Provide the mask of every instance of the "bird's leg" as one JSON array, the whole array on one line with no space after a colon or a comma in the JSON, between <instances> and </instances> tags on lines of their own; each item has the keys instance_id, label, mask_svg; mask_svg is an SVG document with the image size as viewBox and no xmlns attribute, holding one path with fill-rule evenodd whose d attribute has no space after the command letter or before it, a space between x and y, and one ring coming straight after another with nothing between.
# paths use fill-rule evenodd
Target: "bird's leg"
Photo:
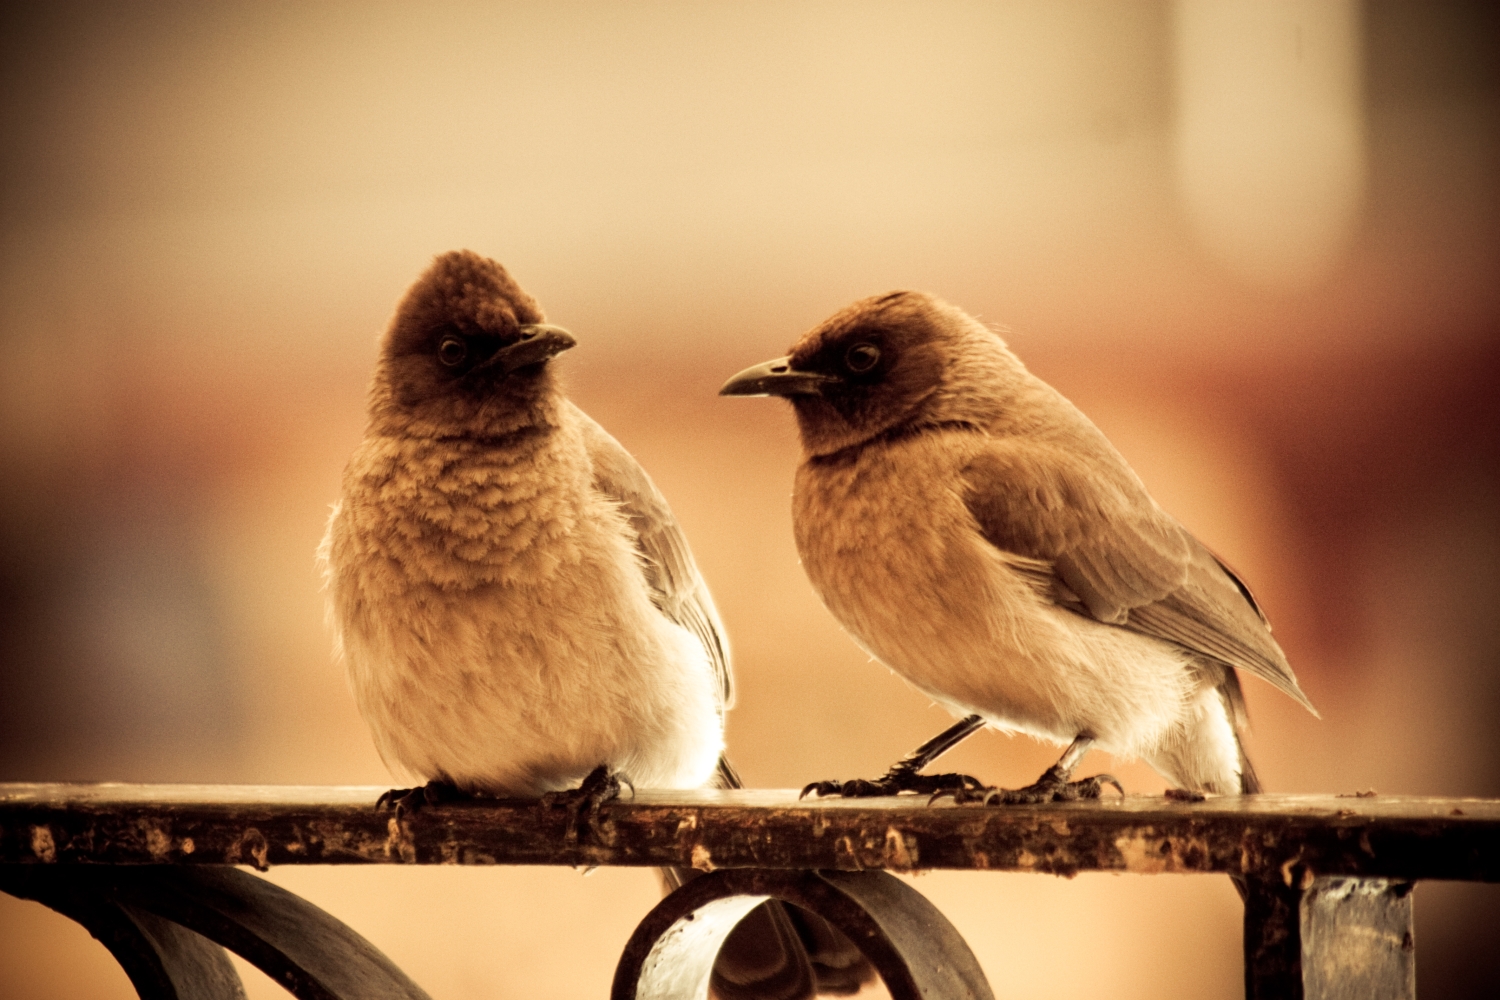
<instances>
[{"instance_id":1,"label":"bird's leg","mask_svg":"<svg viewBox=\"0 0 1500 1000\"><path fill-rule=\"evenodd\" d=\"M435 805L442 802L473 797L448 781L434 779L421 786L410 788L397 788L386 791L377 799L376 808L394 807L398 821L405 813L415 813L425 805Z\"/></svg>"},{"instance_id":2,"label":"bird's leg","mask_svg":"<svg viewBox=\"0 0 1500 1000\"><path fill-rule=\"evenodd\" d=\"M1018 789L991 788L974 791L966 789L953 793L956 802L963 803L977 801L987 805L1031 804L1099 798L1105 785L1111 785L1124 795L1122 784L1112 775L1102 774L1075 781L1069 780L1078 763L1094 743L1094 737L1079 734L1057 762L1032 785Z\"/></svg>"},{"instance_id":3,"label":"bird's leg","mask_svg":"<svg viewBox=\"0 0 1500 1000\"><path fill-rule=\"evenodd\" d=\"M804 788L800 798L814 793L818 796L865 797L896 795L903 791L911 791L931 795L945 792L980 791L986 787L973 776L956 773L925 775L919 773L923 768L982 727L985 723L979 715L971 715L961 720L909 753L889 769L885 775L874 780L854 779L847 781L826 780L811 783Z\"/></svg>"},{"instance_id":4,"label":"bird's leg","mask_svg":"<svg viewBox=\"0 0 1500 1000\"><path fill-rule=\"evenodd\" d=\"M601 806L619 797L622 780L605 765L601 764L588 774L577 789L546 793L541 800L543 805L549 808L563 807L571 810L564 838L565 845L572 846L578 842L580 825L586 820L587 826L596 840L602 840L599 824L599 814Z\"/></svg>"}]
</instances>

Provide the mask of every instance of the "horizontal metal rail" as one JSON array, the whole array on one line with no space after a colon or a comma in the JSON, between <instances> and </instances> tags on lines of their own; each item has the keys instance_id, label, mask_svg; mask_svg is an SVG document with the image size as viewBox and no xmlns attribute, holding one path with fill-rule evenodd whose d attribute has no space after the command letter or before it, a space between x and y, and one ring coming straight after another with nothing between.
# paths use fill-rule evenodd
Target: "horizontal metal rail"
<instances>
[{"instance_id":1,"label":"horizontal metal rail","mask_svg":"<svg viewBox=\"0 0 1500 1000\"><path fill-rule=\"evenodd\" d=\"M433 805L401 817L376 807L377 787L0 784L0 863L213 864L273 865L367 863L738 867L855 870L975 869L1071 875L1080 872L1198 872L1280 877L1288 883L1319 875L1500 882L1500 801L1383 796L1372 798L1293 795L1232 796L1187 803L1145 796L1045 805L994 807L932 805L916 797L804 801L788 790L642 792L603 807L599 837L564 843L570 813L529 800L465 801Z\"/></svg>"},{"instance_id":2,"label":"horizontal metal rail","mask_svg":"<svg viewBox=\"0 0 1500 1000\"><path fill-rule=\"evenodd\" d=\"M691 881L644 919L617 972L615 997L705 997L713 952L741 913L770 897L817 911L862 944L896 996L989 996L966 945L936 911L915 924L904 917L926 903L884 872L926 869L1026 871L1069 876L1085 871L1230 874L1245 900L1246 994L1250 997L1414 996L1410 889L1420 879L1500 882L1500 801L1406 797L1263 795L1184 801L1144 796L1047 805L980 807L910 798L802 801L786 790L642 792L604 806L595 827L569 838L571 812L528 799L444 802L400 815L375 807L376 787L0 784L0 889L41 901L81 921L114 951L144 997L175 997L200 992L202 980L221 984L204 995L236 996L217 945L228 946L278 977L296 996L346 997L348 982L386 983L390 997L423 995L384 956L331 916L231 866L350 863L677 866L734 877ZM686 979L662 970L698 970Z\"/></svg>"}]
</instances>

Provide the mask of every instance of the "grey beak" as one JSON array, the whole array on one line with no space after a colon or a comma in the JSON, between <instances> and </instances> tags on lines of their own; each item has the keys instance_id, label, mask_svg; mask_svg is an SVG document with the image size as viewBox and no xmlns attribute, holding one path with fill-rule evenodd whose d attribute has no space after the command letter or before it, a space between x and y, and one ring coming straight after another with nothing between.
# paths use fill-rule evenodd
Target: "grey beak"
<instances>
[{"instance_id":1,"label":"grey beak","mask_svg":"<svg viewBox=\"0 0 1500 1000\"><path fill-rule=\"evenodd\" d=\"M791 367L789 358L783 357L750 367L733 376L719 391L720 396L776 396L819 395L827 385L840 381L835 377L813 372L797 371Z\"/></svg>"},{"instance_id":2,"label":"grey beak","mask_svg":"<svg viewBox=\"0 0 1500 1000\"><path fill-rule=\"evenodd\" d=\"M576 340L566 329L546 324L521 325L519 340L496 351L489 363L499 367L508 374L520 368L541 363L576 345Z\"/></svg>"}]
</instances>

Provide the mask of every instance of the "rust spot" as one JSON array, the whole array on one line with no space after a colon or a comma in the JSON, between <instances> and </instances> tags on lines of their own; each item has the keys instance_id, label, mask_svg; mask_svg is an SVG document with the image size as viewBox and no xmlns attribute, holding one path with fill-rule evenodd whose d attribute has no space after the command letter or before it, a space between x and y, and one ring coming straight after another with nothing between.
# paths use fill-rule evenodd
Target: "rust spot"
<instances>
[{"instance_id":1,"label":"rust spot","mask_svg":"<svg viewBox=\"0 0 1500 1000\"><path fill-rule=\"evenodd\" d=\"M387 838L383 846L384 855L388 858L397 858L406 863L414 863L416 859L416 847L411 833L410 824L393 815L387 822Z\"/></svg>"},{"instance_id":2,"label":"rust spot","mask_svg":"<svg viewBox=\"0 0 1500 1000\"><path fill-rule=\"evenodd\" d=\"M914 836L906 836L894 826L887 826L883 855L884 866L899 871L909 871L917 866L919 854L917 841Z\"/></svg>"},{"instance_id":3,"label":"rust spot","mask_svg":"<svg viewBox=\"0 0 1500 1000\"><path fill-rule=\"evenodd\" d=\"M39 860L45 863L56 863L56 846L50 826L44 825L31 826L31 835L30 839L32 852Z\"/></svg>"},{"instance_id":4,"label":"rust spot","mask_svg":"<svg viewBox=\"0 0 1500 1000\"><path fill-rule=\"evenodd\" d=\"M228 851L229 860L233 863L239 863L244 860L260 871L268 871L268 843L263 834L256 828L252 827L246 829L238 840Z\"/></svg>"},{"instance_id":5,"label":"rust spot","mask_svg":"<svg viewBox=\"0 0 1500 1000\"><path fill-rule=\"evenodd\" d=\"M1117 838L1114 843L1123 864L1124 870L1139 873L1156 873L1166 871L1167 865L1156 845L1155 839L1141 834L1132 834Z\"/></svg>"},{"instance_id":6,"label":"rust spot","mask_svg":"<svg viewBox=\"0 0 1500 1000\"><path fill-rule=\"evenodd\" d=\"M145 825L144 830L145 845L153 859L159 861L165 858L170 854L173 842L171 836L163 829L154 825Z\"/></svg>"},{"instance_id":7,"label":"rust spot","mask_svg":"<svg viewBox=\"0 0 1500 1000\"><path fill-rule=\"evenodd\" d=\"M1300 848L1296 856L1284 862L1280 867L1280 873L1284 883L1288 888L1293 887L1295 879L1295 870L1302 858L1302 853Z\"/></svg>"}]
</instances>

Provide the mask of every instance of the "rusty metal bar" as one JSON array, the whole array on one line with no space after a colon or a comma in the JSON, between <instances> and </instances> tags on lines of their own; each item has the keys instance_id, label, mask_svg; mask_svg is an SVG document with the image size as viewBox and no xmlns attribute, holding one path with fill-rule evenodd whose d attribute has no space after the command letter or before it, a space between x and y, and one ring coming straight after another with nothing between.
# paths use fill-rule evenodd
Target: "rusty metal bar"
<instances>
[{"instance_id":1,"label":"rusty metal bar","mask_svg":"<svg viewBox=\"0 0 1500 1000\"><path fill-rule=\"evenodd\" d=\"M568 813L529 801L443 802L402 818L373 806L380 789L153 785L0 785L0 863L203 864L253 865L371 863L681 866L707 870L736 867L848 870L982 869L1071 875L1081 871L1223 873L1281 879L1292 868L1321 876L1500 881L1500 801L1416 798L1261 795L1181 803L1154 796L1004 808L933 806L916 797L842 801L798 801L793 791L646 792L603 808L600 838L565 844Z\"/></svg>"},{"instance_id":2,"label":"rusty metal bar","mask_svg":"<svg viewBox=\"0 0 1500 1000\"><path fill-rule=\"evenodd\" d=\"M373 807L380 788L0 784L0 889L42 901L82 922L115 953L144 997L238 997L240 986L217 943L241 953L304 997L423 997L389 961L342 924L291 894L228 866L337 863L633 865L690 867L713 874L691 881L648 916L622 961L619 997L700 997L695 978L739 916L767 896L789 899L858 934L895 996L988 996L982 975L926 985L914 969L933 954L951 971L968 946L910 934L880 915L932 908L900 881L870 870L968 869L1041 872L1069 876L1084 871L1228 873L1244 886L1247 997L1410 998L1415 990L1410 888L1420 878L1500 882L1500 801L1403 797L1249 796L1182 802L1153 797L1002 808L934 806L914 797L800 802L793 791L649 792L604 807L596 836L567 842L569 814L531 801L464 801L438 804L401 817ZM887 910L859 894L865 883L911 892ZM682 977L651 978L652 955L659 973L680 960ZM682 951L665 965L667 947Z\"/></svg>"}]
</instances>

